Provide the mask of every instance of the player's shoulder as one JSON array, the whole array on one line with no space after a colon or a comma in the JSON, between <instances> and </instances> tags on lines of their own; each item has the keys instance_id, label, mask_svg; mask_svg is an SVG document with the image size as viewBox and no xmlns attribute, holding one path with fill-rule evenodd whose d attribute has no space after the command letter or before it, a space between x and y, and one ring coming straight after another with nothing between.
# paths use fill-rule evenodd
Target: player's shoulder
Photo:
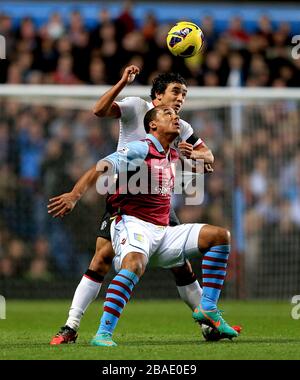
<instances>
[{"instance_id":1,"label":"player's shoulder","mask_svg":"<svg viewBox=\"0 0 300 380\"><path fill-rule=\"evenodd\" d=\"M130 142L124 147L118 151L121 154L126 154L130 159L139 158L145 158L147 155L149 151L149 144L145 141L140 140L136 141L132 141Z\"/></svg>"},{"instance_id":2,"label":"player's shoulder","mask_svg":"<svg viewBox=\"0 0 300 380\"><path fill-rule=\"evenodd\" d=\"M128 120L138 115L143 115L151 108L146 100L143 99L139 97L129 96L131 97L126 97L122 99L118 102L117 103L121 110L121 114L123 118L128 119Z\"/></svg>"},{"instance_id":3,"label":"player's shoulder","mask_svg":"<svg viewBox=\"0 0 300 380\"><path fill-rule=\"evenodd\" d=\"M183 140L187 140L194 132L193 128L192 127L189 123L184 120L180 119L179 121L180 129L180 134L179 138Z\"/></svg>"},{"instance_id":4,"label":"player's shoulder","mask_svg":"<svg viewBox=\"0 0 300 380\"><path fill-rule=\"evenodd\" d=\"M179 122L180 126L184 127L185 128L190 128L191 126L191 124L184 120L180 118Z\"/></svg>"},{"instance_id":5,"label":"player's shoulder","mask_svg":"<svg viewBox=\"0 0 300 380\"><path fill-rule=\"evenodd\" d=\"M141 104L148 103L143 98L134 96L129 96L125 97L119 100L118 103L126 103L137 104Z\"/></svg>"}]
</instances>

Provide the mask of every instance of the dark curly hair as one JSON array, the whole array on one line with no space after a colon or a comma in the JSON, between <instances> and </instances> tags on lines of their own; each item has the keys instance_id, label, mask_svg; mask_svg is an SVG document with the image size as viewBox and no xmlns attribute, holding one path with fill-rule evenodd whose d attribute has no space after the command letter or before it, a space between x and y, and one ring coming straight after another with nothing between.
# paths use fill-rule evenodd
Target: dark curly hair
<instances>
[{"instance_id":1,"label":"dark curly hair","mask_svg":"<svg viewBox=\"0 0 300 380\"><path fill-rule=\"evenodd\" d=\"M180 74L176 73L164 73L159 75L153 80L150 97L151 96L152 101L156 98L156 93L160 94L164 93L167 87L170 83L178 83L183 84L187 86L187 82L186 81Z\"/></svg>"}]
</instances>

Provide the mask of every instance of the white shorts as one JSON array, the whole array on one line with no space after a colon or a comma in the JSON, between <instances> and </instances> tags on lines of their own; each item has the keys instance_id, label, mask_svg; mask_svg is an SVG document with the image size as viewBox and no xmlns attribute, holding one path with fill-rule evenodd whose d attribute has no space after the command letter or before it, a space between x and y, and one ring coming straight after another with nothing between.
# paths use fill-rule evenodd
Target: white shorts
<instances>
[{"instance_id":1,"label":"white shorts","mask_svg":"<svg viewBox=\"0 0 300 380\"><path fill-rule=\"evenodd\" d=\"M117 224L115 219L111 225L111 231L112 245L115 252L114 262L113 260L114 267L117 272L121 269L122 262L125 256L131 252L136 252L146 255L149 266L167 268L181 266L190 258L195 256L199 256L198 239L200 231L204 224L184 224L172 227L168 226L158 226L144 221L135 217L122 214L122 218Z\"/></svg>"}]
</instances>

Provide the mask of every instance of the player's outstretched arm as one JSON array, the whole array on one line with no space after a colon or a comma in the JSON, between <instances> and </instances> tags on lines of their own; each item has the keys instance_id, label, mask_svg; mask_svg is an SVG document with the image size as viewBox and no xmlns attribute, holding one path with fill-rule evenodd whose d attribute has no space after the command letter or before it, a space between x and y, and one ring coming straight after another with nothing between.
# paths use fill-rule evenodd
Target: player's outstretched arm
<instances>
[{"instance_id":1,"label":"player's outstretched arm","mask_svg":"<svg viewBox=\"0 0 300 380\"><path fill-rule=\"evenodd\" d=\"M126 67L120 81L104 94L102 95L96 103L93 109L93 113L99 117L107 117L120 118L120 111L118 106L113 102L119 94L126 85L132 83L135 78L135 75L139 74L140 70L137 66L133 65L129 65L131 66Z\"/></svg>"},{"instance_id":2,"label":"player's outstretched arm","mask_svg":"<svg viewBox=\"0 0 300 380\"><path fill-rule=\"evenodd\" d=\"M86 192L90 188L95 184L101 172L97 170L95 165L81 176L79 180L76 183L71 192L62 194L49 199L48 209L48 213L55 217L63 217L71 212L74 208L76 204Z\"/></svg>"}]
</instances>

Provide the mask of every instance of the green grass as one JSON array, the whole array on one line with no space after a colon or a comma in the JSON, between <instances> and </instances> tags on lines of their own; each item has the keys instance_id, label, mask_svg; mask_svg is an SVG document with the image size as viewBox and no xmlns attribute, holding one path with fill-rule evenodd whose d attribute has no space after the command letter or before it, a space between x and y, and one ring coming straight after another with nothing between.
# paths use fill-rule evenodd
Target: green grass
<instances>
[{"instance_id":1,"label":"green grass","mask_svg":"<svg viewBox=\"0 0 300 380\"><path fill-rule=\"evenodd\" d=\"M117 327L114 339L119 345L113 348L91 347L88 342L98 328L99 312L102 308L102 301L93 302L82 321L79 337L76 344L53 347L49 345L49 340L57 331L60 326L64 324L70 301L13 301L7 300L6 320L0 320L0 360L19 359L41 359L48 360L66 359L81 360L90 359L97 360L104 359L108 360L117 359L170 360L231 359L300 359L300 321L291 319L291 305L287 302L223 302L219 306L226 311L224 317L230 324L240 324L244 327L240 337L232 342L228 340L219 342L209 343L205 342L200 334L200 330L197 324L193 322L188 308L180 301L138 301L132 300L125 309Z\"/></svg>"}]
</instances>

